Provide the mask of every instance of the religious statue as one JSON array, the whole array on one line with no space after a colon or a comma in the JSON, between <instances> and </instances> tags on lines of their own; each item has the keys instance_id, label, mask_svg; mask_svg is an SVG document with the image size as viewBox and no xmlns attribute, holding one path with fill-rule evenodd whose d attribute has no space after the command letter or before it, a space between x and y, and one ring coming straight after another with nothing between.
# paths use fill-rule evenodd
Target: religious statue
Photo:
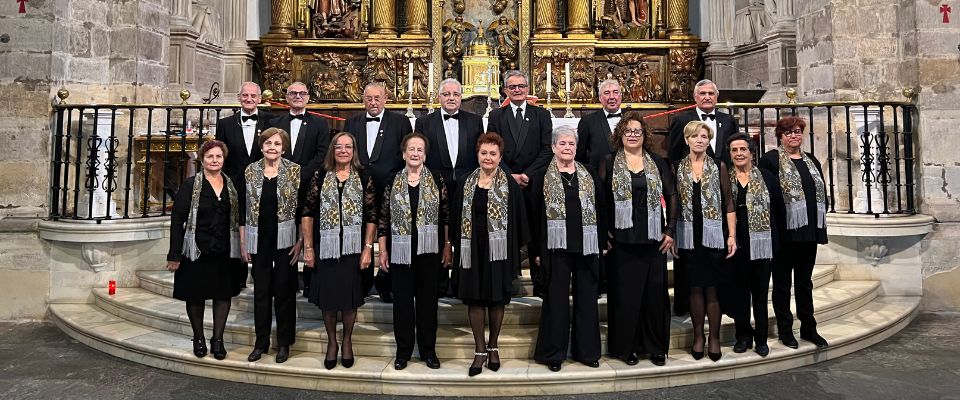
<instances>
[{"instance_id":1,"label":"religious statue","mask_svg":"<svg viewBox=\"0 0 960 400\"><path fill-rule=\"evenodd\" d=\"M651 27L649 15L649 0L609 0L610 3L606 10L611 10L601 17L601 22L603 29L603 36L606 38L619 39L641 39L646 38Z\"/></svg>"},{"instance_id":2,"label":"religious statue","mask_svg":"<svg viewBox=\"0 0 960 400\"><path fill-rule=\"evenodd\" d=\"M198 42L205 43L221 46L221 33L219 21L219 14L215 13L216 9L198 0L192 0L191 5L191 9L193 14L191 24L195 30L199 32Z\"/></svg>"},{"instance_id":3,"label":"religious statue","mask_svg":"<svg viewBox=\"0 0 960 400\"><path fill-rule=\"evenodd\" d=\"M496 38L496 49L503 60L505 66L509 69L516 69L517 65L517 55L519 36L519 32L517 22L501 15L498 20L491 23L487 30L493 34Z\"/></svg>"},{"instance_id":4,"label":"religious statue","mask_svg":"<svg viewBox=\"0 0 960 400\"><path fill-rule=\"evenodd\" d=\"M360 0L316 0L311 8L313 15L312 19L314 30L314 35L318 38L357 38L359 34L359 20Z\"/></svg>"},{"instance_id":5,"label":"religious statue","mask_svg":"<svg viewBox=\"0 0 960 400\"><path fill-rule=\"evenodd\" d=\"M498 15L502 13L506 8L508 5L508 0L495 0L494 4L493 5L493 9L494 13Z\"/></svg>"},{"instance_id":6,"label":"religious statue","mask_svg":"<svg viewBox=\"0 0 960 400\"><path fill-rule=\"evenodd\" d=\"M454 0L453 2L453 6L455 13L459 14L463 14L465 10L466 7L465 0Z\"/></svg>"},{"instance_id":7,"label":"religious statue","mask_svg":"<svg viewBox=\"0 0 960 400\"><path fill-rule=\"evenodd\" d=\"M737 10L735 17L734 45L743 45L757 42L772 25L770 16L768 16L769 11L764 11L765 4L765 0L750 0L749 5L741 9ZM766 0L767 4L773 0Z\"/></svg>"},{"instance_id":8,"label":"religious statue","mask_svg":"<svg viewBox=\"0 0 960 400\"><path fill-rule=\"evenodd\" d=\"M363 85L361 81L361 72L352 61L346 67L345 75L344 96L348 102L359 102L362 97Z\"/></svg>"},{"instance_id":9,"label":"religious statue","mask_svg":"<svg viewBox=\"0 0 960 400\"><path fill-rule=\"evenodd\" d=\"M475 31L476 27L472 24L464 21L463 16L459 15L456 18L447 20L443 25L443 55L449 64L455 64L464 53L464 48L465 36L468 32Z\"/></svg>"},{"instance_id":10,"label":"religious statue","mask_svg":"<svg viewBox=\"0 0 960 400\"><path fill-rule=\"evenodd\" d=\"M656 71L650 70L649 64L646 62L642 62L639 67L640 79L640 84L644 89L645 97L646 97L645 101L652 101L659 96L662 88L661 88Z\"/></svg>"}]
</instances>

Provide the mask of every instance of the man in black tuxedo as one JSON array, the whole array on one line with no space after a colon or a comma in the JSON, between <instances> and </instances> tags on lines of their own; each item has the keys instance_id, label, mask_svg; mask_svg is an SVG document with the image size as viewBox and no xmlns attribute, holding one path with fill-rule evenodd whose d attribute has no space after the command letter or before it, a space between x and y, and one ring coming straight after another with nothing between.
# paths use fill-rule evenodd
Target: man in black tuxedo
<instances>
[{"instance_id":1,"label":"man in black tuxedo","mask_svg":"<svg viewBox=\"0 0 960 400\"><path fill-rule=\"evenodd\" d=\"M239 185L246 167L251 163L259 160L263 157L260 148L257 144L259 133L267 128L271 116L265 112L261 113L257 107L261 102L261 90L258 84L251 82L243 82L238 96L241 106L241 110L233 115L222 118L217 121L215 138L225 143L229 152L224 161L223 171L235 185ZM240 281L245 288L249 267L238 270L241 275Z\"/></svg>"},{"instance_id":2,"label":"man in black tuxedo","mask_svg":"<svg viewBox=\"0 0 960 400\"><path fill-rule=\"evenodd\" d=\"M620 108L622 100L621 88L619 82L614 79L607 79L599 84L599 99L603 109L583 116L578 125L578 141L576 157L576 161L591 167L596 171L604 157L614 151L609 141L614 129L621 118L622 112Z\"/></svg>"},{"instance_id":3,"label":"man in black tuxedo","mask_svg":"<svg viewBox=\"0 0 960 400\"><path fill-rule=\"evenodd\" d=\"M722 159L727 165L731 165L730 155L726 148L726 141L728 137L732 136L739 131L737 120L730 115L716 110L716 101L719 94L716 84L707 78L698 82L695 86L693 95L697 106L695 109L679 113L671 122L669 133L669 142L668 157L670 162L675 164L688 155L689 149L683 137L683 130L687 123L694 120L703 121L713 129L714 137L706 151L708 156Z\"/></svg>"},{"instance_id":4,"label":"man in black tuxedo","mask_svg":"<svg viewBox=\"0 0 960 400\"><path fill-rule=\"evenodd\" d=\"M309 100L309 92L306 85L300 82L296 82L288 86L286 93L286 99L290 110L287 114L275 118L270 121L270 127L276 127L288 132L292 149L289 153L285 152L283 156L301 166L300 202L302 203L307 189L315 171L322 167L322 163L330 141L330 132L327 122L322 118L306 113L305 107ZM313 268L304 268L301 277L303 285L303 296L308 296Z\"/></svg>"},{"instance_id":5,"label":"man in black tuxedo","mask_svg":"<svg viewBox=\"0 0 960 400\"><path fill-rule=\"evenodd\" d=\"M241 111L227 117L222 118L217 121L215 138L227 144L228 156L225 160L223 172L237 185L247 165L262 158L262 154L260 148L257 144L259 133L268 127L269 120L272 116L264 112L259 112L257 107L261 100L261 89L255 82L244 82L241 86L238 96L241 106Z\"/></svg>"},{"instance_id":6,"label":"man in black tuxedo","mask_svg":"<svg viewBox=\"0 0 960 400\"><path fill-rule=\"evenodd\" d=\"M382 193L392 176L403 168L404 164L401 153L401 142L404 136L412 132L410 121L404 115L394 112L386 111L384 107L387 99L386 90L381 83L371 83L366 85L363 94L364 107L366 112L347 119L344 130L354 135L357 144L355 148L366 171L373 179L378 199L383 202ZM381 269L377 274L375 284L383 302L392 303L392 297L389 273ZM366 294L374 284L373 268L368 268L363 271L363 293Z\"/></svg>"},{"instance_id":7,"label":"man in black tuxedo","mask_svg":"<svg viewBox=\"0 0 960 400\"><path fill-rule=\"evenodd\" d=\"M483 124L480 116L460 110L462 91L461 83L452 77L439 82L438 99L441 109L416 120L415 132L423 133L429 141L429 153L426 159L427 168L440 173L450 194L448 197L453 201L453 192L467 175L479 167L476 145L479 135L483 133ZM451 293L448 269L441 269L438 289L441 297ZM460 205L451 204L452 208Z\"/></svg>"},{"instance_id":8,"label":"man in black tuxedo","mask_svg":"<svg viewBox=\"0 0 960 400\"><path fill-rule=\"evenodd\" d=\"M668 156L670 163L675 166L681 160L689 154L689 148L684 140L683 133L684 127L691 121L698 120L704 122L713 129L714 135L707 150L707 155L714 158L719 157L730 167L731 161L729 152L726 148L727 138L732 136L738 132L738 125L736 120L730 115L716 110L716 102L719 92L715 83L709 80L705 79L698 82L695 86L693 95L697 108L683 112L673 119L670 126ZM674 302L674 314L681 315L687 313L689 308L689 295L686 285L677 285L675 289ZM674 259L674 282L683 282L685 278L685 270L682 259Z\"/></svg>"},{"instance_id":9,"label":"man in black tuxedo","mask_svg":"<svg viewBox=\"0 0 960 400\"><path fill-rule=\"evenodd\" d=\"M551 148L552 122L550 113L541 107L528 104L526 100L529 92L529 82L525 74L516 70L509 70L504 75L504 87L510 101L508 105L492 111L489 117L487 130L498 134L504 138L505 146L502 161L524 192L528 215L534 215L530 210L531 201L541 201L543 195L529 193L530 177L547 167L553 155ZM544 290L538 266L530 262L531 275L534 285L534 294L542 297Z\"/></svg>"}]
</instances>

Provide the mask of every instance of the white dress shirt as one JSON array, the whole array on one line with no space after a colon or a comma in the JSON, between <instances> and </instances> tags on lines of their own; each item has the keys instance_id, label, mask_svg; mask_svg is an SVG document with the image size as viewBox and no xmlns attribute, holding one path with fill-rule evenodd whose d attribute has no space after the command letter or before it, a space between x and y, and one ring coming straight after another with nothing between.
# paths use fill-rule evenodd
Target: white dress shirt
<instances>
[{"instance_id":1,"label":"white dress shirt","mask_svg":"<svg viewBox=\"0 0 960 400\"><path fill-rule=\"evenodd\" d=\"M442 120L443 123L447 145L447 149L449 153L452 164L455 168L457 160L459 148L459 120L454 118L450 118ZM448 114L445 111L441 111L441 117ZM458 115L458 112L449 115Z\"/></svg>"},{"instance_id":2,"label":"white dress shirt","mask_svg":"<svg viewBox=\"0 0 960 400\"><path fill-rule=\"evenodd\" d=\"M366 122L366 149L368 157L372 157L372 154L379 131L381 123L383 122L384 112L382 112L377 116L373 116L368 113L365 114L365 118L380 117L380 121L370 121Z\"/></svg>"},{"instance_id":3,"label":"white dress shirt","mask_svg":"<svg viewBox=\"0 0 960 400\"><path fill-rule=\"evenodd\" d=\"M614 117L612 118L606 118L608 124L610 129L611 135L615 129L616 125L618 124L622 117ZM604 108L604 116L606 117L611 114L618 114L618 113L622 115L622 110L618 109L611 113Z\"/></svg>"},{"instance_id":4,"label":"white dress shirt","mask_svg":"<svg viewBox=\"0 0 960 400\"><path fill-rule=\"evenodd\" d=\"M242 109L240 123L242 130L245 147L248 156L250 156L251 151L257 138L256 139L257 134L256 129L258 120L250 119L244 122L241 117L257 115L256 109L252 114L246 114Z\"/></svg>"},{"instance_id":5,"label":"white dress shirt","mask_svg":"<svg viewBox=\"0 0 960 400\"><path fill-rule=\"evenodd\" d=\"M527 120L528 118L525 107L526 107L527 103L525 100L521 105L517 106L511 102L510 104L512 113L511 114L511 118L516 118L516 114L518 108L522 110L522 115L524 120Z\"/></svg>"},{"instance_id":6,"label":"white dress shirt","mask_svg":"<svg viewBox=\"0 0 960 400\"><path fill-rule=\"evenodd\" d=\"M696 108L698 118L709 126L713 133L713 136L710 140L710 146L713 151L716 152L717 132L717 122L715 118L713 119L708 118L705 120L703 120L703 115L709 113L704 112L698 108ZM715 108L710 114L716 116L717 113Z\"/></svg>"},{"instance_id":7,"label":"white dress shirt","mask_svg":"<svg viewBox=\"0 0 960 400\"><path fill-rule=\"evenodd\" d=\"M296 147L297 141L302 124L302 119L297 119L291 118L290 126L291 154L295 151ZM291 115L299 115L297 114L291 113Z\"/></svg>"}]
</instances>

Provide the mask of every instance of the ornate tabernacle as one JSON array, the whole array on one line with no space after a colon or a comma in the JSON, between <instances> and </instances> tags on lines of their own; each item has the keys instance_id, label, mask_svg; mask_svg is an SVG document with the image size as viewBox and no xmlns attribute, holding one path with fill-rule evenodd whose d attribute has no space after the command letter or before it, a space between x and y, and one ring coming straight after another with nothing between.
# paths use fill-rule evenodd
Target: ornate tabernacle
<instances>
[{"instance_id":1,"label":"ornate tabernacle","mask_svg":"<svg viewBox=\"0 0 960 400\"><path fill-rule=\"evenodd\" d=\"M314 109L354 108L348 103L359 103L365 83L381 82L394 102L406 102L409 95L414 103L425 104L435 96L429 92L445 77L456 77L464 83L464 95L499 95L502 71L519 68L530 75L533 95L546 98L547 63L552 65L552 97L562 102L568 99L581 108L595 105L597 85L607 77L621 82L625 102L654 109L692 101L692 85L702 76L704 43L688 32L688 0L494 0L482 3L458 0L272 0L271 30L253 45L261 62L260 74L265 87L274 93L274 100L282 101L285 86L297 80L308 84Z\"/></svg>"}]
</instances>

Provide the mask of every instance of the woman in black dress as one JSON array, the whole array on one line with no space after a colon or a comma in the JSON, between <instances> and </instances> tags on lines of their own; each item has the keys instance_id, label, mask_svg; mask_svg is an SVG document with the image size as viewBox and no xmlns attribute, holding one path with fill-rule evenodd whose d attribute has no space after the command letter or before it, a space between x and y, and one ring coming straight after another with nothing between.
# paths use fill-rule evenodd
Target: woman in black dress
<instances>
[{"instance_id":1,"label":"woman in black dress","mask_svg":"<svg viewBox=\"0 0 960 400\"><path fill-rule=\"evenodd\" d=\"M352 367L354 362L352 343L352 334L358 308L364 304L360 271L368 268L372 260L373 244L376 234L377 214L376 197L372 179L361 172L359 160L356 156L353 136L346 131L333 136L331 150L326 155L323 167L315 172L304 204L301 228L304 234L304 262L306 267L315 269L310 286L309 301L322 309L327 338L327 349L324 364L326 369L333 369L337 363L337 322L338 312L342 313L343 323L342 364L346 369Z\"/></svg>"},{"instance_id":2,"label":"woman in black dress","mask_svg":"<svg viewBox=\"0 0 960 400\"><path fill-rule=\"evenodd\" d=\"M603 160L600 172L604 185L606 203L604 208L615 211L612 223L607 223L606 244L610 252L608 259L609 318L608 353L630 365L638 364L640 354L648 354L652 363L661 366L665 364L670 334L670 307L667 280L667 252L673 252L678 208L678 202L672 171L663 159L645 149L650 133L638 112L629 112L619 121L610 139L614 152ZM662 202L667 207L664 214Z\"/></svg>"},{"instance_id":3,"label":"woman in black dress","mask_svg":"<svg viewBox=\"0 0 960 400\"><path fill-rule=\"evenodd\" d=\"M771 260L777 245L778 234L775 220L770 213L772 205L782 202L774 175L768 171L757 168L753 163L756 152L753 140L745 134L732 135L727 141L733 165L730 175L732 193L736 206L736 231L738 250L730 262L733 269L729 295L723 299L730 303L723 306L734 317L737 342L732 349L736 353L744 353L756 343L755 351L762 357L768 356L769 348L766 343L768 332L768 295L771 273ZM755 326L751 326L751 302Z\"/></svg>"},{"instance_id":4,"label":"woman in black dress","mask_svg":"<svg viewBox=\"0 0 960 400\"><path fill-rule=\"evenodd\" d=\"M298 199L301 169L299 165L281 156L283 152L290 151L290 136L280 128L269 128L260 133L258 138L264 158L247 166L244 175L246 191L246 223L241 232L242 249L244 261L253 263L254 293L254 309L256 340L253 350L247 358L252 362L258 360L269 350L272 318L271 304L276 314L278 351L274 361L284 363L289 356L289 347L295 342L296 294L298 287L297 265L303 240L298 238Z\"/></svg>"},{"instance_id":5,"label":"woman in black dress","mask_svg":"<svg viewBox=\"0 0 960 400\"><path fill-rule=\"evenodd\" d=\"M437 325L439 268L449 267L452 257L452 247L448 234L449 201L447 197L447 190L440 174L430 171L424 164L428 150L427 140L422 134L414 132L406 136L401 143L402 153L406 166L392 178L384 189L381 205L379 230L380 268L390 271L393 282L394 301L393 312L394 333L397 346L394 368L398 371L406 368L416 342L421 358L430 369L441 368L435 350Z\"/></svg>"},{"instance_id":6,"label":"woman in black dress","mask_svg":"<svg viewBox=\"0 0 960 400\"><path fill-rule=\"evenodd\" d=\"M205 300L213 299L213 335L210 341L210 350L216 359L221 360L227 356L223 340L223 334L231 303L231 298L239 294L241 286L238 271L246 266L240 262L240 247L239 228L242 223L242 199L231 180L221 172L227 152L226 146L222 141L212 140L204 143L200 150L200 154L203 171L184 181L177 194L171 216L171 230L169 251L167 257L167 269L175 273L173 297L186 302L186 309L194 335L193 340L194 355L204 357L207 353L203 324Z\"/></svg>"},{"instance_id":7,"label":"woman in black dress","mask_svg":"<svg viewBox=\"0 0 960 400\"><path fill-rule=\"evenodd\" d=\"M551 371L558 372L566 358L572 330L572 358L590 367L598 368L601 354L599 316L597 301L600 263L599 234L605 231L600 208L602 192L598 179L583 165L575 161L577 134L574 128L560 127L553 130L552 138L554 158L542 172L531 179L531 193L543 196L543 201L533 201L531 211L533 238L530 245L531 258L540 265L546 289L535 351L535 360L548 366ZM572 279L573 305L572 328L569 299Z\"/></svg>"},{"instance_id":8,"label":"woman in black dress","mask_svg":"<svg viewBox=\"0 0 960 400\"><path fill-rule=\"evenodd\" d=\"M679 249L679 258L683 259L686 270L684 284L689 288L690 310L694 333L694 343L691 349L691 354L695 360L703 357L705 348L711 360L717 361L721 358L720 341L721 308L718 299L717 285L724 270L724 257L731 258L737 250L736 235L736 213L730 194L730 180L726 166L722 161L708 157L706 151L714 134L709 125L700 121L691 121L684 127L684 137L690 149L689 155L676 164L677 186L681 211L678 222L676 244ZM705 343L704 326L704 315L709 319L709 344Z\"/></svg>"},{"instance_id":9,"label":"woman in black dress","mask_svg":"<svg viewBox=\"0 0 960 400\"><path fill-rule=\"evenodd\" d=\"M817 331L817 323L814 316L812 272L815 264L818 244L827 244L826 219L826 191L820 164L813 154L802 151L803 137L806 122L799 117L789 116L779 120L776 127L776 135L781 141L781 147L766 153L759 161L759 167L772 172L784 200L775 206L776 216L778 220L782 245L774 255L772 302L777 321L779 340L786 346L796 349L799 345L793 334L793 315L790 309L791 272L793 277L797 316L801 323L800 338L812 342L818 347L825 347L829 344Z\"/></svg>"},{"instance_id":10,"label":"woman in black dress","mask_svg":"<svg viewBox=\"0 0 960 400\"><path fill-rule=\"evenodd\" d=\"M454 197L450 228L452 237L459 246L456 250L454 260L458 265L458 296L468 308L468 315L475 342L475 359L468 372L469 376L480 374L486 357L488 369L497 371L501 365L498 350L498 338L502 325L505 307L510 301L513 288L513 279L520 275L520 248L529 242L529 232L522 193L519 186L500 166L504 144L503 140L498 134L484 133L477 140L479 168L467 176ZM485 313L490 321L489 341L484 340Z\"/></svg>"}]
</instances>

